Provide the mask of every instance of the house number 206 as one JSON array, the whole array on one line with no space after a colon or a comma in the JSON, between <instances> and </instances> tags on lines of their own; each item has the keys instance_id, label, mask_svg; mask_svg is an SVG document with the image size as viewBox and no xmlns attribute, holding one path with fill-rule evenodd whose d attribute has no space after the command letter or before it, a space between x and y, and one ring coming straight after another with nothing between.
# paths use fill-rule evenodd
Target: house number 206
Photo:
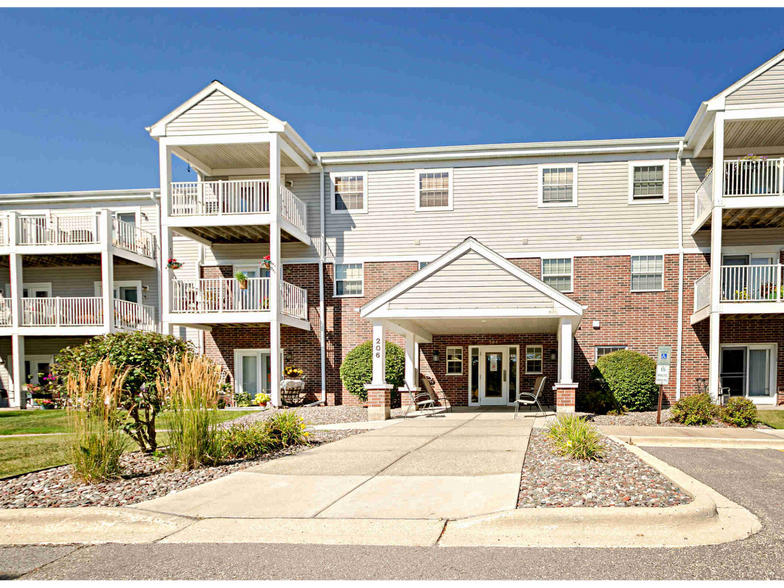
<instances>
[{"instance_id":1,"label":"house number 206","mask_svg":"<svg viewBox=\"0 0 784 588\"><path fill-rule=\"evenodd\" d=\"M380 359L381 355L381 339L377 338L375 342L375 357Z\"/></svg>"}]
</instances>

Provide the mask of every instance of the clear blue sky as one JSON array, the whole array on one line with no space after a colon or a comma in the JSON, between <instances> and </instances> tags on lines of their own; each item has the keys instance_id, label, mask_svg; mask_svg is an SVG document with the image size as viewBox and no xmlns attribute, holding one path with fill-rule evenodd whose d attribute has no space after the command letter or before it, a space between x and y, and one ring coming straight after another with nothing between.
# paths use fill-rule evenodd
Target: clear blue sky
<instances>
[{"instance_id":1,"label":"clear blue sky","mask_svg":"<svg viewBox=\"0 0 784 588\"><path fill-rule=\"evenodd\" d=\"M216 78L279 118L289 121L316 151L395 147L683 135L700 104L784 48L782 9L751 10L573 10L357 10L183 9L161 10L6 10L0 10L0 114L0 169L4 170L0 192L108 189L158 186L157 145L144 130ZM179 165L174 174L185 180Z\"/></svg>"}]
</instances>

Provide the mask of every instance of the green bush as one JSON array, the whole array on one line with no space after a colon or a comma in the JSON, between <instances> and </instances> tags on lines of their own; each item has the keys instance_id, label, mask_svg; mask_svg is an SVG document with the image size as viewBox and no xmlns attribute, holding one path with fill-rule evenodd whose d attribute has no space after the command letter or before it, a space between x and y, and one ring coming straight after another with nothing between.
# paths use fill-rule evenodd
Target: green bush
<instances>
[{"instance_id":1,"label":"green bush","mask_svg":"<svg viewBox=\"0 0 784 588\"><path fill-rule=\"evenodd\" d=\"M708 393L703 393L683 397L672 406L672 420L676 422L690 426L700 426L712 423L716 415L717 409Z\"/></svg>"},{"instance_id":2,"label":"green bush","mask_svg":"<svg viewBox=\"0 0 784 588\"><path fill-rule=\"evenodd\" d=\"M575 415L562 415L548 423L548 436L555 446L557 453L574 459L587 460L597 460L603 457L605 449L600 436L596 428L585 420Z\"/></svg>"},{"instance_id":3,"label":"green bush","mask_svg":"<svg viewBox=\"0 0 784 588\"><path fill-rule=\"evenodd\" d=\"M751 400L744 398L732 397L725 406L721 407L718 413L719 417L724 423L740 427L750 427L756 424L758 415L757 408Z\"/></svg>"},{"instance_id":4,"label":"green bush","mask_svg":"<svg viewBox=\"0 0 784 588\"><path fill-rule=\"evenodd\" d=\"M294 411L287 410L278 412L268 419L264 421L266 431L275 449L285 448L290 446L306 444L308 435L305 420Z\"/></svg>"},{"instance_id":5,"label":"green bush","mask_svg":"<svg viewBox=\"0 0 784 588\"><path fill-rule=\"evenodd\" d=\"M619 350L599 358L592 371L592 378L598 382L603 382L614 397L618 405L629 411L641 411L650 409L656 402L658 395L658 387L655 383L656 362L649 357L631 350Z\"/></svg>"},{"instance_id":6,"label":"green bush","mask_svg":"<svg viewBox=\"0 0 784 588\"><path fill-rule=\"evenodd\" d=\"M275 450L274 445L269 436L266 425L258 422L248 425L237 424L218 431L218 442L220 449L220 455L223 460L251 459L265 454Z\"/></svg>"},{"instance_id":7,"label":"green bush","mask_svg":"<svg viewBox=\"0 0 784 588\"><path fill-rule=\"evenodd\" d=\"M139 446L142 451L154 452L157 448L155 420L162 407L162 400L158 395L155 384L159 370L165 366L169 355L178 360L185 354L194 353L190 344L176 337L152 332L117 332L88 339L82 345L64 348L56 357L52 369L52 374L61 380L61 393L67 393L65 383L69 375L76 375L82 370L88 371L95 365L107 358L111 365L120 370L128 369L120 400L119 407L125 410L127 416L122 428Z\"/></svg>"},{"instance_id":8,"label":"green bush","mask_svg":"<svg viewBox=\"0 0 784 588\"><path fill-rule=\"evenodd\" d=\"M606 386L598 386L577 395L577 407L580 412L587 412L601 415L606 414L623 414L623 409L618 403L613 395Z\"/></svg>"},{"instance_id":9,"label":"green bush","mask_svg":"<svg viewBox=\"0 0 784 588\"><path fill-rule=\"evenodd\" d=\"M372 382L372 342L368 341L359 345L349 352L340 367L340 376L343 384L350 393L358 397L363 401L367 401L367 392L364 385ZM404 378L405 353L400 347L390 342L386 342L386 366L385 373L386 383L392 385L394 390L403 384Z\"/></svg>"},{"instance_id":10,"label":"green bush","mask_svg":"<svg viewBox=\"0 0 784 588\"><path fill-rule=\"evenodd\" d=\"M241 407L247 407L251 406L252 400L250 394L246 392L237 392L234 396L236 406Z\"/></svg>"}]
</instances>

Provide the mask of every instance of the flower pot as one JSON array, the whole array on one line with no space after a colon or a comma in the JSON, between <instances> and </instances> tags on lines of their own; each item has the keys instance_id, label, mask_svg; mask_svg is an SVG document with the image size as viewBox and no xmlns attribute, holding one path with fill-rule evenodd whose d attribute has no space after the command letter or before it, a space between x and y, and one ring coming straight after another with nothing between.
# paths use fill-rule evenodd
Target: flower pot
<instances>
[{"instance_id":1,"label":"flower pot","mask_svg":"<svg viewBox=\"0 0 784 588\"><path fill-rule=\"evenodd\" d=\"M239 289L244 290L248 289L247 288L247 281L238 281Z\"/></svg>"}]
</instances>

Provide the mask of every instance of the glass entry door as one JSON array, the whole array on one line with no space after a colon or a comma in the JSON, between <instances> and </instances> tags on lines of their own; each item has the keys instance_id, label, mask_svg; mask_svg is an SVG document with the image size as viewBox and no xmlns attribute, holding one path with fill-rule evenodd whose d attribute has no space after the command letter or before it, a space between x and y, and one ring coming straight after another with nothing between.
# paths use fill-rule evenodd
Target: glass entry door
<instances>
[{"instance_id":1,"label":"glass entry door","mask_svg":"<svg viewBox=\"0 0 784 588\"><path fill-rule=\"evenodd\" d=\"M509 385L509 353L507 347L480 347L480 372L479 393L481 405L507 405Z\"/></svg>"},{"instance_id":2,"label":"glass entry door","mask_svg":"<svg viewBox=\"0 0 784 588\"><path fill-rule=\"evenodd\" d=\"M762 403L773 403L775 399L776 358L775 353L776 346L767 344L751 344L740 346L727 346L722 348L721 359L721 386L728 389L731 396L746 397Z\"/></svg>"},{"instance_id":3,"label":"glass entry door","mask_svg":"<svg viewBox=\"0 0 784 588\"><path fill-rule=\"evenodd\" d=\"M235 367L235 392L248 392L252 399L258 393L271 394L272 385L271 380L270 352L266 350L243 350L236 352ZM283 351L281 350L280 360L281 372L283 369Z\"/></svg>"}]
</instances>

